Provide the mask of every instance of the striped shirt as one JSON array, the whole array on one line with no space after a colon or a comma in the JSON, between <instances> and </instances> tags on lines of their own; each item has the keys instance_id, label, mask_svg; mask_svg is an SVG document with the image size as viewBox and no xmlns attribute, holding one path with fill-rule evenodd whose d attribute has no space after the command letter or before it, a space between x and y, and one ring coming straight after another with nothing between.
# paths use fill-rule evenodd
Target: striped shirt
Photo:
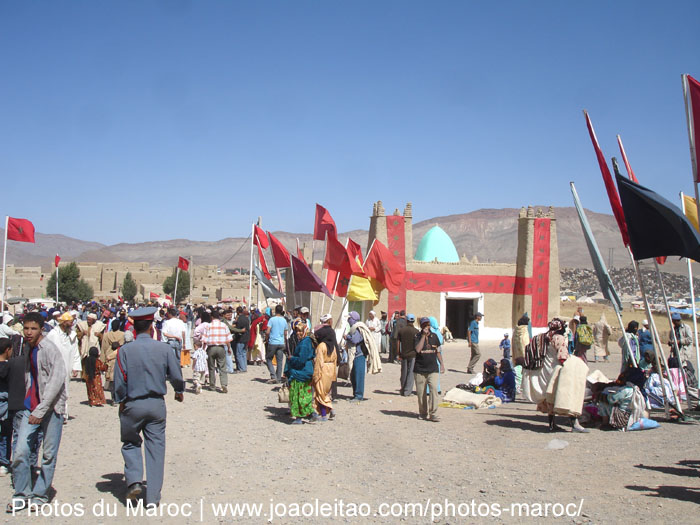
<instances>
[{"instance_id":1,"label":"striped shirt","mask_svg":"<svg viewBox=\"0 0 700 525\"><path fill-rule=\"evenodd\" d=\"M224 346L232 341L232 336L229 329L218 319L214 319L202 336L202 342L208 346Z\"/></svg>"}]
</instances>

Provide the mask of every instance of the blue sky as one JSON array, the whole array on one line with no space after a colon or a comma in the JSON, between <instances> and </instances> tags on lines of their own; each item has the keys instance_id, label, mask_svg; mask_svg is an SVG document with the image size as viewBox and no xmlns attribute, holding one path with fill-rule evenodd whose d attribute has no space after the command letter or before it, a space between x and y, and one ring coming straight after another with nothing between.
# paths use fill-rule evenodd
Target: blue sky
<instances>
[{"instance_id":1,"label":"blue sky","mask_svg":"<svg viewBox=\"0 0 700 525\"><path fill-rule=\"evenodd\" d=\"M248 235L251 221L262 215L265 229L310 233L316 201L328 207L341 231L367 227L373 201L382 200L388 211L412 201L415 220L488 208L517 207L530 204L572 206L568 182L575 181L584 206L598 212L610 212L582 113L588 109L606 157L619 156L614 135L621 133L631 164L640 181L676 203L678 191L693 192L681 79L682 72L700 78L700 2L322 1L162 1L5 1L0 4L0 170L3 189L1 214L32 219L38 231L109 243L185 238L207 240Z\"/></svg>"}]
</instances>

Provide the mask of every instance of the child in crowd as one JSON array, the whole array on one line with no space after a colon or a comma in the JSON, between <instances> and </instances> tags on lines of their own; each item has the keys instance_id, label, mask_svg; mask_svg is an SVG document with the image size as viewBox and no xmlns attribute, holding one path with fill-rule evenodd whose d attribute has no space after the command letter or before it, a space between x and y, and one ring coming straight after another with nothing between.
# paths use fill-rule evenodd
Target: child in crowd
<instances>
[{"instance_id":1,"label":"child in crowd","mask_svg":"<svg viewBox=\"0 0 700 525\"><path fill-rule=\"evenodd\" d=\"M511 361L511 342L509 338L509 333L505 332L503 338L500 343L499 347L503 353L503 359L508 359L506 360Z\"/></svg>"},{"instance_id":2,"label":"child in crowd","mask_svg":"<svg viewBox=\"0 0 700 525\"><path fill-rule=\"evenodd\" d=\"M193 382L195 390L195 394L201 394L202 384L207 382L208 372L207 355L200 340L194 339L194 346L195 350L192 356L192 364Z\"/></svg>"},{"instance_id":3,"label":"child in crowd","mask_svg":"<svg viewBox=\"0 0 700 525\"><path fill-rule=\"evenodd\" d=\"M106 372L108 367L99 358L99 349L96 347L91 347L87 356L83 357L83 378L86 383L89 404L92 408L93 406L102 407L106 403L102 380L102 372Z\"/></svg>"}]
</instances>

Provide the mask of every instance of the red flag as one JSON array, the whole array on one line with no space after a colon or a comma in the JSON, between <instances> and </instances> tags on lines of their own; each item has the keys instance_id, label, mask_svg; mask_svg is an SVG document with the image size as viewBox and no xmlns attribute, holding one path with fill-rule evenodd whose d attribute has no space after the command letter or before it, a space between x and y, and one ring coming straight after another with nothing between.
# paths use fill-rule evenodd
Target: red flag
<instances>
[{"instance_id":1,"label":"red flag","mask_svg":"<svg viewBox=\"0 0 700 525\"><path fill-rule=\"evenodd\" d=\"M405 272L398 262L385 245L375 239L370 249L364 264L363 269L366 275L377 280L392 293L396 292L402 287Z\"/></svg>"},{"instance_id":2,"label":"red flag","mask_svg":"<svg viewBox=\"0 0 700 525\"><path fill-rule=\"evenodd\" d=\"M621 204L619 195L611 174L599 145L590 119L588 113L584 109L584 113L589 133L597 158L613 213L616 219L625 246L629 246L629 236L627 230L627 226Z\"/></svg>"},{"instance_id":3,"label":"red flag","mask_svg":"<svg viewBox=\"0 0 700 525\"><path fill-rule=\"evenodd\" d=\"M348 240L347 247L348 255L349 255L352 272L355 275L365 276L362 266L364 263L361 246L350 238Z\"/></svg>"},{"instance_id":4,"label":"red flag","mask_svg":"<svg viewBox=\"0 0 700 525\"><path fill-rule=\"evenodd\" d=\"M262 249L260 245L257 245L258 253L258 255L260 266L265 276L268 280L272 278L268 270L265 258Z\"/></svg>"},{"instance_id":5,"label":"red flag","mask_svg":"<svg viewBox=\"0 0 700 525\"><path fill-rule=\"evenodd\" d=\"M268 239L264 231L256 225L254 225L254 238L253 240L254 244L264 249L268 248L269 244Z\"/></svg>"},{"instance_id":6,"label":"red flag","mask_svg":"<svg viewBox=\"0 0 700 525\"><path fill-rule=\"evenodd\" d=\"M35 235L34 225L28 220L8 217L7 228L7 239L22 242L26 242L35 243Z\"/></svg>"},{"instance_id":7,"label":"red flag","mask_svg":"<svg viewBox=\"0 0 700 525\"><path fill-rule=\"evenodd\" d=\"M56 253L55 260L55 267L58 267L61 259L59 255L57 254Z\"/></svg>"},{"instance_id":8,"label":"red flag","mask_svg":"<svg viewBox=\"0 0 700 525\"><path fill-rule=\"evenodd\" d=\"M318 204L316 205L314 232L313 240L325 240L327 232L329 238L333 237L337 237L337 231L335 223L330 214L326 209Z\"/></svg>"},{"instance_id":9,"label":"red flag","mask_svg":"<svg viewBox=\"0 0 700 525\"><path fill-rule=\"evenodd\" d=\"M286 249L280 241L269 232L267 232L269 239L275 265L276 268L287 268L291 266L290 257L288 250Z\"/></svg>"},{"instance_id":10,"label":"red flag","mask_svg":"<svg viewBox=\"0 0 700 525\"><path fill-rule=\"evenodd\" d=\"M165 299L172 302L172 297L166 294L165 297Z\"/></svg>"},{"instance_id":11,"label":"red flag","mask_svg":"<svg viewBox=\"0 0 700 525\"><path fill-rule=\"evenodd\" d=\"M298 258L308 266L304 257L303 252L300 247L299 243L299 239L297 237L296 241L297 247L297 258Z\"/></svg>"},{"instance_id":12,"label":"red flag","mask_svg":"<svg viewBox=\"0 0 700 525\"><path fill-rule=\"evenodd\" d=\"M687 85L687 95L686 102L688 110L687 120L688 119L689 136L691 137L691 159L694 164L693 168L695 171L694 175L696 183L700 183L700 171L698 168L698 156L700 153L700 83L690 75L684 75Z\"/></svg>"},{"instance_id":13,"label":"red flag","mask_svg":"<svg viewBox=\"0 0 700 525\"><path fill-rule=\"evenodd\" d=\"M187 258L179 257L177 267L183 271L187 271L189 267L190 262Z\"/></svg>"},{"instance_id":14,"label":"red flag","mask_svg":"<svg viewBox=\"0 0 700 525\"><path fill-rule=\"evenodd\" d=\"M341 275L337 272L333 270L328 270L326 281L326 285L333 295L340 297L346 297L351 275Z\"/></svg>"},{"instance_id":15,"label":"red flag","mask_svg":"<svg viewBox=\"0 0 700 525\"><path fill-rule=\"evenodd\" d=\"M626 168L629 179L638 184L639 182L632 169L625 152L621 139L620 135L617 135L617 139L622 158ZM661 265L665 264L667 257L665 256L661 256L656 258L657 263Z\"/></svg>"},{"instance_id":16,"label":"red flag","mask_svg":"<svg viewBox=\"0 0 700 525\"><path fill-rule=\"evenodd\" d=\"M150 296L149 294L150 299L158 299L160 297L159 294L153 293L155 292L150 292Z\"/></svg>"},{"instance_id":17,"label":"red flag","mask_svg":"<svg viewBox=\"0 0 700 525\"><path fill-rule=\"evenodd\" d=\"M335 236L331 236L327 236L326 251L323 267L327 269L339 272L344 275L348 275L352 273L350 258L346 249Z\"/></svg>"}]
</instances>

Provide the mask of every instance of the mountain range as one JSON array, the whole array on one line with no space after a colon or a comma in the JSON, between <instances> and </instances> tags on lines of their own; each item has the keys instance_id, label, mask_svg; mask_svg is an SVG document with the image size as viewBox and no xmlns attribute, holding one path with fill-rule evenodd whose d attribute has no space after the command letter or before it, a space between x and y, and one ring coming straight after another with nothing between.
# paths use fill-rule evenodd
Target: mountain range
<instances>
[{"instance_id":1,"label":"mountain range","mask_svg":"<svg viewBox=\"0 0 700 525\"><path fill-rule=\"evenodd\" d=\"M42 266L46 272L52 267L54 257L58 252L64 261L97 262L147 262L153 265L175 265L178 256L192 257L194 264L216 265L223 268L248 267L250 256L250 241L243 238L227 238L216 241L199 241L183 239L109 245L67 237L62 235L36 233L36 244L9 242L7 262L16 266ZM414 223L413 230L414 252L424 233L437 224L448 233L460 254L472 259L475 255L479 262L515 262L517 246L517 221L519 210L514 208L482 209L468 213L437 217ZM557 226L560 267L588 268L592 266L575 209L571 207L553 208ZM630 266L629 258L612 215L587 211L586 213L606 264L616 267ZM297 237L302 244L311 242L312 234L274 231L274 235L291 251L295 251ZM368 230L357 230L338 234L342 242L349 236L366 248L368 235ZM667 262L663 270L675 273L685 271L686 263L676 260ZM535 205L545 211L549 208Z\"/></svg>"}]
</instances>

